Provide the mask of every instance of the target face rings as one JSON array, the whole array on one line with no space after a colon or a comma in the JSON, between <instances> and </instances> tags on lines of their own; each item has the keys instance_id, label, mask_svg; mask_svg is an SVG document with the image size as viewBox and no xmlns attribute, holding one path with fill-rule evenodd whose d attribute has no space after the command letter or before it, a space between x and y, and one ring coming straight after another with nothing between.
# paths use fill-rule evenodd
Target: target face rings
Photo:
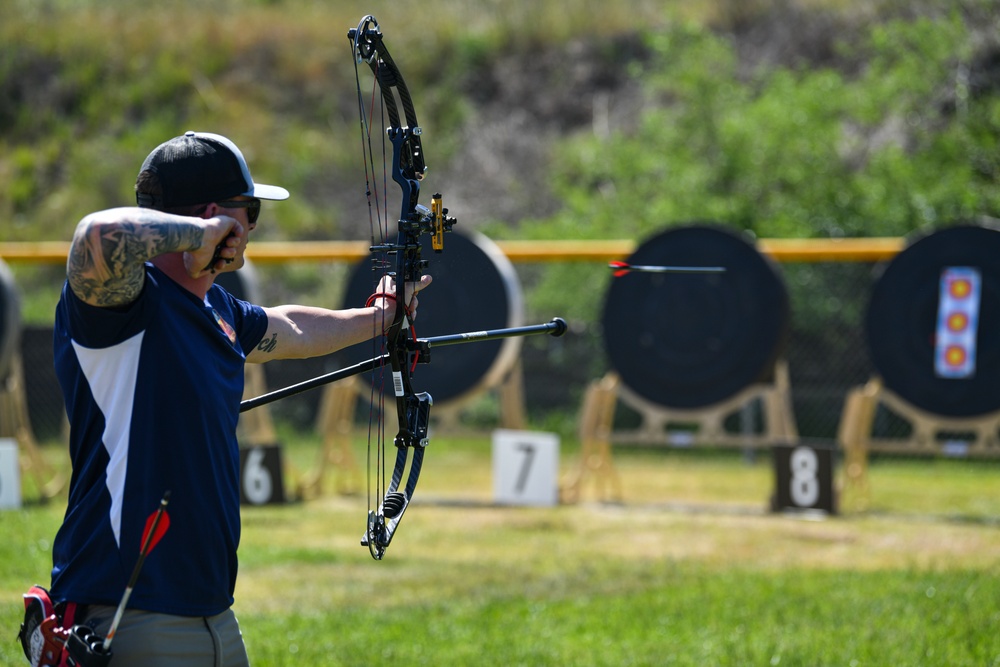
<instances>
[{"instance_id":1,"label":"target face rings","mask_svg":"<svg viewBox=\"0 0 1000 667\"><path fill-rule=\"evenodd\" d=\"M886 387L914 407L939 416L957 418L975 417L1000 410L1000 253L1000 225L990 224L963 224L923 234L910 242L892 261L885 265L875 284L866 317L866 334L872 363Z\"/></svg>"}]
</instances>

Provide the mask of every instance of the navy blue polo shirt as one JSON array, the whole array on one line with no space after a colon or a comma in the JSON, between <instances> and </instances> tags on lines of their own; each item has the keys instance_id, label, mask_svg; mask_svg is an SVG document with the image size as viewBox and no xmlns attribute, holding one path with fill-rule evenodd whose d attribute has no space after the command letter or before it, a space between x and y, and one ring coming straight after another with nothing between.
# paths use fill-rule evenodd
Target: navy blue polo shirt
<instances>
[{"instance_id":1,"label":"navy blue polo shirt","mask_svg":"<svg viewBox=\"0 0 1000 667\"><path fill-rule=\"evenodd\" d=\"M71 426L69 446L73 469L66 515L53 543L52 599L87 604L118 605L138 557L146 521L168 489L170 529L146 560L128 607L169 614L203 617L220 613L233 604L240 534L239 453L236 430L244 384L245 352L256 346L266 332L267 318L262 308L237 299L217 285L211 288L203 302L149 263L141 296L125 310L92 307L78 299L66 284L57 308L54 337L55 365Z\"/></svg>"}]
</instances>

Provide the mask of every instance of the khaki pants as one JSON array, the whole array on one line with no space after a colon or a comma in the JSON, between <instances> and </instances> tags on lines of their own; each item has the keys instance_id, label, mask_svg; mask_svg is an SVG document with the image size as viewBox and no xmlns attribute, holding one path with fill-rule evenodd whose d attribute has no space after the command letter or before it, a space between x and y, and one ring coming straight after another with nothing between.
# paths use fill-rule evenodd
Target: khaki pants
<instances>
[{"instance_id":1,"label":"khaki pants","mask_svg":"<svg viewBox=\"0 0 1000 667\"><path fill-rule=\"evenodd\" d=\"M116 667L140 666L145 667L250 667L242 637L235 615L231 609L213 617L189 617L160 614L138 610L126 610L111 644L112 664ZM90 627L101 636L105 636L117 609L111 606L89 605L82 619L76 622Z\"/></svg>"}]
</instances>

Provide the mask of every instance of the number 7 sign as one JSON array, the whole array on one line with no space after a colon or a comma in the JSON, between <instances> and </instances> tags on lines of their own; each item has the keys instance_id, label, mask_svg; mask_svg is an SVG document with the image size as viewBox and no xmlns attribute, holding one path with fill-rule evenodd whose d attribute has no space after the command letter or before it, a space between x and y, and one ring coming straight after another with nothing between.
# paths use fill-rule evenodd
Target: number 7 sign
<instances>
[{"instance_id":1,"label":"number 7 sign","mask_svg":"<svg viewBox=\"0 0 1000 667\"><path fill-rule=\"evenodd\" d=\"M558 478L559 440L557 434L538 432L498 430L493 433L492 448L494 498L499 504L552 506L558 503Z\"/></svg>"}]
</instances>

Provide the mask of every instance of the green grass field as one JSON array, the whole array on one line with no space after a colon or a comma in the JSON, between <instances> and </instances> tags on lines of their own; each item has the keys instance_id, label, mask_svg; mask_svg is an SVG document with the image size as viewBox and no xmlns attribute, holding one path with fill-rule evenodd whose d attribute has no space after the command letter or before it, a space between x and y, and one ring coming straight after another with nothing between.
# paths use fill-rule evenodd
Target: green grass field
<instances>
[{"instance_id":1,"label":"green grass field","mask_svg":"<svg viewBox=\"0 0 1000 667\"><path fill-rule=\"evenodd\" d=\"M614 665L1000 665L1000 464L983 461L878 459L871 464L871 509L823 519L770 514L764 509L774 480L766 453L749 463L737 452L615 450L615 463L625 490L621 503L604 503L587 492L580 503L542 508L493 506L489 436L436 438L429 449L418 494L383 562L374 562L359 542L366 515L365 495L345 496L328 491L315 500L246 510L236 608L254 665ZM9 639L0 643L0 665L23 663L14 637L21 614L20 594L33 582L47 582L51 541L64 509L64 496L0 514L0 619ZM319 445L314 437L285 435L288 485L316 459ZM561 468L567 475L579 464L574 442L562 444Z\"/></svg>"}]
</instances>

